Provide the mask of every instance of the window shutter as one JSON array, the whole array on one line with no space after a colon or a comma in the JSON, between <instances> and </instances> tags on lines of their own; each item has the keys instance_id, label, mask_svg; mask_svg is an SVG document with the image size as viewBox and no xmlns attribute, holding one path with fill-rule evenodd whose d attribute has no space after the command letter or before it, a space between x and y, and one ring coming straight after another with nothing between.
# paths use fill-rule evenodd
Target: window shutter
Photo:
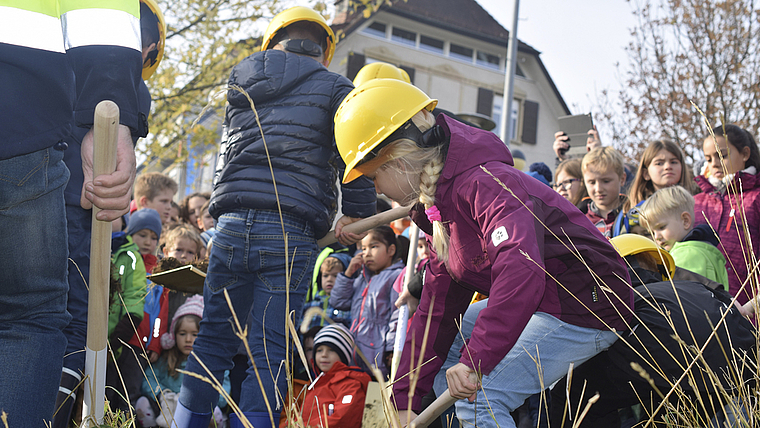
<instances>
[{"instance_id":1,"label":"window shutter","mask_svg":"<svg viewBox=\"0 0 760 428\"><path fill-rule=\"evenodd\" d=\"M405 71L406 71L409 76L411 83L414 84L415 80L415 70L413 67L409 67L401 65L398 67L400 68Z\"/></svg>"},{"instance_id":2,"label":"window shutter","mask_svg":"<svg viewBox=\"0 0 760 428\"><path fill-rule=\"evenodd\" d=\"M359 71L365 64L365 56L361 54L350 52L348 58L347 69L347 73L346 77L350 80L354 81L353 80Z\"/></svg>"},{"instance_id":3,"label":"window shutter","mask_svg":"<svg viewBox=\"0 0 760 428\"><path fill-rule=\"evenodd\" d=\"M536 102L525 100L523 104L523 124L521 141L526 144L536 144L537 141L538 115L539 104Z\"/></svg>"},{"instance_id":4,"label":"window shutter","mask_svg":"<svg viewBox=\"0 0 760 428\"><path fill-rule=\"evenodd\" d=\"M493 101L494 95L493 91L483 88L478 88L477 113L492 117L493 113Z\"/></svg>"}]
</instances>

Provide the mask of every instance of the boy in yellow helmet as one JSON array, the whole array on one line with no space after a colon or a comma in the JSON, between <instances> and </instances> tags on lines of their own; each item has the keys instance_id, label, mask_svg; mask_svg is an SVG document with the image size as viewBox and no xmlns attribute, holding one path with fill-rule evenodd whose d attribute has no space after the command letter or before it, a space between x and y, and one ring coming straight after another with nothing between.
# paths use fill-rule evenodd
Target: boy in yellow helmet
<instances>
[{"instance_id":1,"label":"boy in yellow helmet","mask_svg":"<svg viewBox=\"0 0 760 428\"><path fill-rule=\"evenodd\" d=\"M187 371L208 376L200 361L220 380L241 343L229 321L231 313L224 295L225 289L240 320L249 319L248 339L258 370L276 369L285 357L285 314L293 311L300 315L318 251L316 241L329 231L337 210L337 180L343 168L333 137L333 117L340 103L352 88L350 80L327 70L335 48L335 35L320 14L306 7L294 7L276 15L266 30L261 51L244 59L232 71L228 84L241 87L246 93L229 89L221 150L209 212L217 221L217 231L211 251L204 295L205 310L199 333L187 365ZM272 426L265 398L274 412L277 398L285 395L285 376L279 376L275 384L271 375L261 375L262 389L251 367L241 389L240 408L253 426ZM177 427L207 427L218 395L213 386L192 376L185 376L175 417ZM342 186L342 216L337 227L374 214L376 198L372 181L366 180ZM231 427L243 426L236 416L231 418ZM342 237L343 244L355 240L358 236ZM249 98L253 100L258 116L252 109ZM286 285L286 272L290 272L290 283ZM286 293L287 285L289 289L289 308ZM283 231L289 241L286 247Z\"/></svg>"}]
</instances>

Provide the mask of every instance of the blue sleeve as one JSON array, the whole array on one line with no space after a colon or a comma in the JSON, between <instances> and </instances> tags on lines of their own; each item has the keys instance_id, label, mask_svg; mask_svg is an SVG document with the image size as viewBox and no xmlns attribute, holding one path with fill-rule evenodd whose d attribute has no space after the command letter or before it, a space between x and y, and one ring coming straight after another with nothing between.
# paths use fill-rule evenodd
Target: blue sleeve
<instances>
[{"instance_id":1,"label":"blue sleeve","mask_svg":"<svg viewBox=\"0 0 760 428\"><path fill-rule=\"evenodd\" d=\"M164 358L158 360L156 364L148 364L145 371L146 378L143 379L141 389L142 395L156 402L162 389L161 388L160 379L162 379L166 366L163 364Z\"/></svg>"},{"instance_id":2,"label":"blue sleeve","mask_svg":"<svg viewBox=\"0 0 760 428\"><path fill-rule=\"evenodd\" d=\"M339 273L334 286L331 292L329 303L333 308L340 310L350 310L352 304L354 292L355 279L347 277L344 273Z\"/></svg>"},{"instance_id":3,"label":"blue sleeve","mask_svg":"<svg viewBox=\"0 0 760 428\"><path fill-rule=\"evenodd\" d=\"M75 73L77 99L74 112L77 125L88 127L92 126L95 106L101 101L106 100L114 101L120 109L120 123L129 127L135 134L138 130L138 114L139 110L138 95L139 86L142 81L141 76L141 53L135 49L118 46L90 45L68 49L67 54Z\"/></svg>"},{"instance_id":4,"label":"blue sleeve","mask_svg":"<svg viewBox=\"0 0 760 428\"><path fill-rule=\"evenodd\" d=\"M348 217L363 218L370 217L376 213L377 209L376 203L377 197L375 189L374 182L365 176L362 176L348 183L342 185L342 213ZM340 176L342 178L342 170Z\"/></svg>"}]
</instances>

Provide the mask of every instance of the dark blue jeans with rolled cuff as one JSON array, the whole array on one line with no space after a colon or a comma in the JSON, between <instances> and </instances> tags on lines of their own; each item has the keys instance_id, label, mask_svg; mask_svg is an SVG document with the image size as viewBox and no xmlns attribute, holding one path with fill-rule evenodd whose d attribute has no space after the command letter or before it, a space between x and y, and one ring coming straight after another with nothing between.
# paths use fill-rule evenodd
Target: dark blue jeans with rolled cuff
<instances>
[{"instance_id":1,"label":"dark blue jeans with rolled cuff","mask_svg":"<svg viewBox=\"0 0 760 428\"><path fill-rule=\"evenodd\" d=\"M7 426L45 426L52 419L66 342L62 329L68 324L70 316L66 310L67 292L67 238L63 191L70 174L64 164L62 151L50 148L0 161L0 280L0 377L0 409L8 415Z\"/></svg>"},{"instance_id":2,"label":"dark blue jeans with rolled cuff","mask_svg":"<svg viewBox=\"0 0 760 428\"><path fill-rule=\"evenodd\" d=\"M233 368L233 359L241 342L233 329L233 316L224 295L225 289L229 295L233 309L242 327L250 315L250 328L247 339L263 385L263 392L251 365L242 386L239 406L243 412L268 412L263 396L267 397L276 421L281 410L286 388L285 368L281 365L286 355L286 315L294 310L296 326L299 322L306 293L319 251L309 220L283 213L282 225L278 213L273 211L244 209L226 213L219 216L209 262L209 266L204 288L204 311L199 333L194 344L194 354L188 360L187 371L210 377L198 361L203 362L215 378L221 382L224 372ZM196 413L210 413L218 401L218 392L208 383L190 376L184 376L179 402L189 410ZM289 290L289 310L286 306L288 294ZM286 248L283 230L287 239ZM286 271L290 276L287 282Z\"/></svg>"}]
</instances>

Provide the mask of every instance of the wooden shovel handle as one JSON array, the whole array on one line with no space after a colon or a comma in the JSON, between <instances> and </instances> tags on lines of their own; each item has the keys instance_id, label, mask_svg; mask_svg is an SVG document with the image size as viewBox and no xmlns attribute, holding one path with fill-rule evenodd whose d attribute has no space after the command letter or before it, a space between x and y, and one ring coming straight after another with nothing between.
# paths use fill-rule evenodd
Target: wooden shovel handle
<instances>
[{"instance_id":1,"label":"wooden shovel handle","mask_svg":"<svg viewBox=\"0 0 760 428\"><path fill-rule=\"evenodd\" d=\"M345 226L343 230L344 232L360 234L382 225L390 223L406 216L411 208L412 207L399 207L368 217ZM335 231L331 230L326 236L318 240L317 244L321 248L336 242Z\"/></svg>"},{"instance_id":2,"label":"wooden shovel handle","mask_svg":"<svg viewBox=\"0 0 760 428\"><path fill-rule=\"evenodd\" d=\"M96 220L96 214L101 210L93 205L92 222L92 229L89 291L87 341L87 347L95 351L105 349L107 345L108 313L108 300L110 279L111 227L110 222ZM116 168L116 152L119 122L119 108L114 102L106 100L99 103L95 108L93 132L94 141L93 148L93 178L114 172Z\"/></svg>"}]
</instances>

